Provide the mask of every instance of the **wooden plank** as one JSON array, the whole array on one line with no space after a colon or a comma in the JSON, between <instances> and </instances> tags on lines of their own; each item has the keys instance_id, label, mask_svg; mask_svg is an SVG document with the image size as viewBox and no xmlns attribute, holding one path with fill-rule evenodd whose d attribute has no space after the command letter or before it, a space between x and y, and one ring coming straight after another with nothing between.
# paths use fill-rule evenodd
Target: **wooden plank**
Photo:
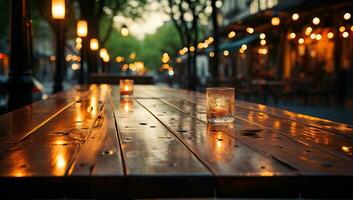
<instances>
[{"instance_id":1,"label":"wooden plank","mask_svg":"<svg viewBox=\"0 0 353 200\"><path fill-rule=\"evenodd\" d=\"M320 128L315 128L315 126L307 125L291 120L293 119L279 117L275 115L267 114L264 110L268 109L266 106L258 105L258 110L249 109L237 105L243 103L238 101L237 102L236 111L237 113L237 117L246 120L250 121L262 126L280 131L284 134L297 140L309 143L323 150L351 161L353 160L353 140ZM170 96L192 102L196 103L202 112L196 114L197 117L205 121L206 119L205 114L206 110L201 108L205 106L205 98L204 94L188 91L171 89L169 88L163 88L163 91L166 90ZM151 95L157 88L151 88ZM187 105L188 103L182 105Z\"/></svg>"},{"instance_id":2,"label":"wooden plank","mask_svg":"<svg viewBox=\"0 0 353 200\"><path fill-rule=\"evenodd\" d=\"M218 129L223 131L235 138L237 138L246 143L254 147L267 153L279 161L298 170L302 177L302 192L306 195L338 195L353 195L346 187L337 185L336 183L344 180L348 182L352 182L353 168L353 163L351 162L323 151L310 144L297 141L285 134L268 129L266 127L251 123L240 118L237 118L233 124L233 126L225 127L218 127ZM202 105L192 103L189 101L177 100L164 100L165 102L175 106L180 109L204 122L206 116L199 117L206 114L201 114L205 109ZM331 190L322 191L320 188L327 188L331 186ZM317 183L314 185L306 184L312 182ZM237 127L249 127L246 129L242 129ZM201 110L197 109L201 107Z\"/></svg>"},{"instance_id":3,"label":"wooden plank","mask_svg":"<svg viewBox=\"0 0 353 200\"><path fill-rule=\"evenodd\" d=\"M112 101L110 94L110 88L107 88L104 107L103 111L97 120L87 140L77 155L74 163L69 172L68 183L69 197L82 198L104 198L121 197L123 194L123 190L124 172L119 143L117 136L117 130L115 124Z\"/></svg>"},{"instance_id":4,"label":"wooden plank","mask_svg":"<svg viewBox=\"0 0 353 200\"><path fill-rule=\"evenodd\" d=\"M49 98L45 100L39 101L6 114L0 116L0 154L8 150L11 146L32 133L51 119L60 113L74 103L77 96L84 97L90 93L86 91L79 91L73 88L72 90L64 92L59 93L55 95L49 96Z\"/></svg>"},{"instance_id":5,"label":"wooden plank","mask_svg":"<svg viewBox=\"0 0 353 200\"><path fill-rule=\"evenodd\" d=\"M260 111L269 115L275 116L289 120L299 123L307 125L320 129L328 131L335 134L339 134L348 137L353 138L353 125L346 124L319 118L297 113L292 112L263 105L237 100L237 107L253 111ZM165 87L153 87L149 90L157 91L155 90L163 91L163 93L174 96L178 93L183 99L205 99L205 94L197 92L186 90L180 90L176 93L176 90L171 88Z\"/></svg>"},{"instance_id":6,"label":"wooden plank","mask_svg":"<svg viewBox=\"0 0 353 200\"><path fill-rule=\"evenodd\" d=\"M213 171L217 178L217 195L224 197L236 196L237 197L265 197L272 196L281 197L298 195L299 188L298 187L299 177L296 171L281 164L271 157L265 155L255 149L228 135L212 126L208 126L204 123L179 110L164 103L159 100L151 99L140 99L137 101L146 108L177 136L192 151Z\"/></svg>"},{"instance_id":7,"label":"wooden plank","mask_svg":"<svg viewBox=\"0 0 353 200\"><path fill-rule=\"evenodd\" d=\"M239 105L239 107L250 110L259 110L269 115L271 115L286 119L292 120L292 121L315 127L324 130L330 131L330 132L353 138L353 125L352 125L336 122L329 120L297 113L264 105L251 103L243 101L238 101Z\"/></svg>"},{"instance_id":8,"label":"wooden plank","mask_svg":"<svg viewBox=\"0 0 353 200\"><path fill-rule=\"evenodd\" d=\"M42 126L37 129L30 135L14 145L7 151L0 155L0 193L5 196L10 195L11 197L18 196L29 198L34 197L62 197L65 193L65 181L64 177L73 161L75 155L83 143L98 115L101 105L98 101L99 97L99 88L92 88L91 95L86 99L77 102L67 108Z\"/></svg>"},{"instance_id":9,"label":"wooden plank","mask_svg":"<svg viewBox=\"0 0 353 200\"><path fill-rule=\"evenodd\" d=\"M324 130L319 129L289 120L283 119L275 116L271 116L259 111L251 111L242 108L236 107L236 117L245 121L252 122L241 125L248 128L252 128L256 129L256 127L252 127L252 124L274 130L280 132L295 140L300 141L311 144L320 149L327 152L351 161L353 160L352 145L353 147L353 140L345 137L340 136ZM204 100L195 100L195 102L190 104L191 100L176 100L164 99L174 105L176 105L186 112L191 112L194 104L199 112L193 114L198 118L206 122L206 111L205 104Z\"/></svg>"},{"instance_id":10,"label":"wooden plank","mask_svg":"<svg viewBox=\"0 0 353 200\"><path fill-rule=\"evenodd\" d=\"M130 99L120 101L117 97L113 95L114 111L122 148L122 152L126 173L126 190L128 198L150 198L173 197L197 197L214 196L214 180L212 174L176 137L145 109L134 100Z\"/></svg>"}]
</instances>

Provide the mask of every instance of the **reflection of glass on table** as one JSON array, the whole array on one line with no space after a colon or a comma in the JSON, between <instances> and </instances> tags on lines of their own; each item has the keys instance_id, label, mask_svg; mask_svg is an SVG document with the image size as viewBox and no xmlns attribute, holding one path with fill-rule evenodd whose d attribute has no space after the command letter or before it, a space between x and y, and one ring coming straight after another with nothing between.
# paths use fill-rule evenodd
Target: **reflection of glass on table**
<instances>
[{"instance_id":1,"label":"reflection of glass on table","mask_svg":"<svg viewBox=\"0 0 353 200\"><path fill-rule=\"evenodd\" d=\"M134 85L134 81L129 79L123 79L125 80L120 80L120 86L119 84L120 89L120 93L121 97L128 97L133 95Z\"/></svg>"},{"instance_id":2,"label":"reflection of glass on table","mask_svg":"<svg viewBox=\"0 0 353 200\"><path fill-rule=\"evenodd\" d=\"M212 88L207 88L206 91L206 97L207 115L207 119L209 123L213 123L230 122L234 121L235 107L234 88L216 87Z\"/></svg>"}]
</instances>

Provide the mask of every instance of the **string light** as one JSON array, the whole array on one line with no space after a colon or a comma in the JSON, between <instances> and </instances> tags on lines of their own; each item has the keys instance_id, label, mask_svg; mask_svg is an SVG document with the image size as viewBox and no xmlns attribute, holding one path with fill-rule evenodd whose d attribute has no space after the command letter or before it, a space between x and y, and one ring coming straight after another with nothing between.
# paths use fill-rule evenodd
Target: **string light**
<instances>
[{"instance_id":1,"label":"string light","mask_svg":"<svg viewBox=\"0 0 353 200\"><path fill-rule=\"evenodd\" d=\"M327 35L328 39L332 39L334 36L335 35L331 32L330 31Z\"/></svg>"},{"instance_id":2,"label":"string light","mask_svg":"<svg viewBox=\"0 0 353 200\"><path fill-rule=\"evenodd\" d=\"M317 40L321 40L322 36L321 34L317 34L315 39Z\"/></svg>"},{"instance_id":3,"label":"string light","mask_svg":"<svg viewBox=\"0 0 353 200\"><path fill-rule=\"evenodd\" d=\"M318 17L314 17L312 21L314 25L318 25L320 23L320 19Z\"/></svg>"},{"instance_id":4,"label":"string light","mask_svg":"<svg viewBox=\"0 0 353 200\"><path fill-rule=\"evenodd\" d=\"M340 26L339 31L341 32L345 32L345 27L344 26Z\"/></svg>"},{"instance_id":5,"label":"string light","mask_svg":"<svg viewBox=\"0 0 353 200\"><path fill-rule=\"evenodd\" d=\"M248 27L247 26L246 31L251 34L254 33L254 28L250 27Z\"/></svg>"},{"instance_id":6,"label":"string light","mask_svg":"<svg viewBox=\"0 0 353 200\"><path fill-rule=\"evenodd\" d=\"M229 55L229 51L227 50L226 49L223 53L224 56L228 56Z\"/></svg>"},{"instance_id":7,"label":"string light","mask_svg":"<svg viewBox=\"0 0 353 200\"><path fill-rule=\"evenodd\" d=\"M345 20L349 20L351 18L351 14L347 12L348 13L345 13L343 17Z\"/></svg>"},{"instance_id":8,"label":"string light","mask_svg":"<svg viewBox=\"0 0 353 200\"><path fill-rule=\"evenodd\" d=\"M236 35L237 34L233 31L231 31L230 33L229 31L228 38L230 39L235 37Z\"/></svg>"},{"instance_id":9,"label":"string light","mask_svg":"<svg viewBox=\"0 0 353 200\"><path fill-rule=\"evenodd\" d=\"M312 27L307 27L305 31L305 33L306 35L310 35L312 31Z\"/></svg>"},{"instance_id":10,"label":"string light","mask_svg":"<svg viewBox=\"0 0 353 200\"><path fill-rule=\"evenodd\" d=\"M266 39L265 41L264 39L260 41L261 46L262 45L265 45L266 43Z\"/></svg>"},{"instance_id":11,"label":"string light","mask_svg":"<svg viewBox=\"0 0 353 200\"><path fill-rule=\"evenodd\" d=\"M304 44L304 39L303 38L299 38L298 41L299 44Z\"/></svg>"},{"instance_id":12,"label":"string light","mask_svg":"<svg viewBox=\"0 0 353 200\"><path fill-rule=\"evenodd\" d=\"M348 32L343 32L342 34L343 38L348 38L349 34Z\"/></svg>"},{"instance_id":13,"label":"string light","mask_svg":"<svg viewBox=\"0 0 353 200\"><path fill-rule=\"evenodd\" d=\"M209 54L210 57L214 57L214 52L211 51Z\"/></svg>"},{"instance_id":14,"label":"string light","mask_svg":"<svg viewBox=\"0 0 353 200\"><path fill-rule=\"evenodd\" d=\"M241 49L247 50L247 45L246 44L242 44Z\"/></svg>"},{"instance_id":15,"label":"string light","mask_svg":"<svg viewBox=\"0 0 353 200\"><path fill-rule=\"evenodd\" d=\"M292 20L295 21L297 21L299 18L299 14L298 13L294 13L292 16Z\"/></svg>"},{"instance_id":16,"label":"string light","mask_svg":"<svg viewBox=\"0 0 353 200\"><path fill-rule=\"evenodd\" d=\"M271 20L271 24L274 26L278 26L280 23L280 18L278 17L273 17Z\"/></svg>"},{"instance_id":17,"label":"string light","mask_svg":"<svg viewBox=\"0 0 353 200\"><path fill-rule=\"evenodd\" d=\"M265 39L266 37L265 33L261 33L259 37L261 39Z\"/></svg>"},{"instance_id":18,"label":"string light","mask_svg":"<svg viewBox=\"0 0 353 200\"><path fill-rule=\"evenodd\" d=\"M189 48L190 52L194 52L195 51L195 47L193 46L192 46Z\"/></svg>"},{"instance_id":19,"label":"string light","mask_svg":"<svg viewBox=\"0 0 353 200\"><path fill-rule=\"evenodd\" d=\"M293 31L292 34L291 32L289 36L290 38L291 39L295 39L296 37L296 35Z\"/></svg>"},{"instance_id":20,"label":"string light","mask_svg":"<svg viewBox=\"0 0 353 200\"><path fill-rule=\"evenodd\" d=\"M315 39L316 38L316 34L314 33L313 32L310 36L311 39Z\"/></svg>"}]
</instances>

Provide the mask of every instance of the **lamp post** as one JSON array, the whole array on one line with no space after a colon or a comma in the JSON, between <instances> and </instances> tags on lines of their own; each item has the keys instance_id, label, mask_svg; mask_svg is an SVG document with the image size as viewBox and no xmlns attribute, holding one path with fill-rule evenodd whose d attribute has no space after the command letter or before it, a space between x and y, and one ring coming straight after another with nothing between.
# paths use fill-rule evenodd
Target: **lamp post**
<instances>
[{"instance_id":1,"label":"lamp post","mask_svg":"<svg viewBox=\"0 0 353 200\"><path fill-rule=\"evenodd\" d=\"M88 29L87 21L83 20L79 20L77 23L77 33L78 37L82 38L82 41L80 51L80 56L81 58L80 63L79 80L79 84L83 84L84 82L84 57L85 39L87 35Z\"/></svg>"},{"instance_id":2,"label":"lamp post","mask_svg":"<svg viewBox=\"0 0 353 200\"><path fill-rule=\"evenodd\" d=\"M52 16L56 23L56 65L54 81L53 90L54 93L59 92L63 90L62 79L62 71L64 62L64 45L63 47L64 39L64 35L62 26L62 22L65 18L65 0L52 0L52 8Z\"/></svg>"},{"instance_id":3,"label":"lamp post","mask_svg":"<svg viewBox=\"0 0 353 200\"><path fill-rule=\"evenodd\" d=\"M11 15L10 13L11 22L10 31L11 35L10 40L10 52L11 57L10 62L10 70L8 82L8 92L9 96L8 101L8 107L10 111L30 103L32 102L32 95L33 81L31 75L32 50L31 49L31 24L28 11L29 6L28 4L28 0L11 0L10 3Z\"/></svg>"}]
</instances>

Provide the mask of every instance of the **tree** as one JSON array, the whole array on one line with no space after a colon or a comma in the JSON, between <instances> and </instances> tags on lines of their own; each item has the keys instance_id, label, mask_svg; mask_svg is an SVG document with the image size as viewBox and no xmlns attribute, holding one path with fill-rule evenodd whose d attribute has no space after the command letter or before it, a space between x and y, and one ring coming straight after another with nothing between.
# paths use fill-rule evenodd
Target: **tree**
<instances>
[{"instance_id":1,"label":"tree","mask_svg":"<svg viewBox=\"0 0 353 200\"><path fill-rule=\"evenodd\" d=\"M195 49L195 52L187 51L187 65L189 81L188 88L192 89L196 88L196 76L197 50L197 46L199 38L199 28L200 26L199 21L200 17L207 17L205 14L205 8L211 3L207 0L165 0L167 1L165 9L166 13L170 15L171 19L179 34L180 40L183 46L190 48L192 45Z\"/></svg>"}]
</instances>

